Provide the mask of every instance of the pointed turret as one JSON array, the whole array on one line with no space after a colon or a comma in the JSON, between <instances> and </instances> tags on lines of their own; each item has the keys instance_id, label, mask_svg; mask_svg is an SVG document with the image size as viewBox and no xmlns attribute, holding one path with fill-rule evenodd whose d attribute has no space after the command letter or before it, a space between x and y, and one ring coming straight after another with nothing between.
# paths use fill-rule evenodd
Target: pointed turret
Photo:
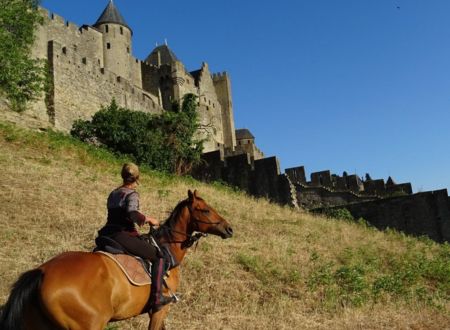
<instances>
[{"instance_id":1,"label":"pointed turret","mask_svg":"<svg viewBox=\"0 0 450 330\"><path fill-rule=\"evenodd\" d=\"M94 25L103 35L103 62L105 68L126 79L131 81L132 40L132 30L127 24L115 5L112 0L110 0L107 6L102 13L97 21Z\"/></svg>"},{"instance_id":2,"label":"pointed turret","mask_svg":"<svg viewBox=\"0 0 450 330\"><path fill-rule=\"evenodd\" d=\"M392 186L396 185L395 181L393 180L391 176L389 176L386 183L386 186Z\"/></svg>"},{"instance_id":3,"label":"pointed turret","mask_svg":"<svg viewBox=\"0 0 450 330\"><path fill-rule=\"evenodd\" d=\"M112 0L110 0L110 1L94 25L94 27L97 27L103 24L118 24L123 26L127 28L132 32L131 28L128 25L125 21L123 17L120 13L117 8L114 4Z\"/></svg>"},{"instance_id":4,"label":"pointed turret","mask_svg":"<svg viewBox=\"0 0 450 330\"><path fill-rule=\"evenodd\" d=\"M177 57L174 53L168 46L169 45L160 45L162 46L157 46L150 54L145 61L150 64L157 66L163 65L166 64L171 64L179 61Z\"/></svg>"}]
</instances>

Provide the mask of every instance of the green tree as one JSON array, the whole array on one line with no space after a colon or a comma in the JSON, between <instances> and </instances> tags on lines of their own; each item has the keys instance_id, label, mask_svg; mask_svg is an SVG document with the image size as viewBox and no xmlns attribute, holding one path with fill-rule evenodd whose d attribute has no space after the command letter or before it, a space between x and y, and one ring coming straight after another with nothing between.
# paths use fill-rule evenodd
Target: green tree
<instances>
[{"instance_id":1,"label":"green tree","mask_svg":"<svg viewBox=\"0 0 450 330\"><path fill-rule=\"evenodd\" d=\"M39 0L0 0L0 93L4 95L10 102L12 110L23 111L27 102L37 98L46 86L46 66L43 60L32 59L30 56L32 47L35 37L35 30L39 24L42 24L43 19L38 10Z\"/></svg>"},{"instance_id":2,"label":"green tree","mask_svg":"<svg viewBox=\"0 0 450 330\"><path fill-rule=\"evenodd\" d=\"M183 99L181 111L164 112L161 118L166 122L160 127L166 130L167 138L167 143L169 143L175 152L173 162L174 168L174 172L178 174L184 174L189 173L194 165L199 163L203 146L204 139L196 137L197 132L202 128L199 122L197 108L197 97L192 94L186 94ZM174 107L176 110L180 107Z\"/></svg>"},{"instance_id":3,"label":"green tree","mask_svg":"<svg viewBox=\"0 0 450 330\"><path fill-rule=\"evenodd\" d=\"M172 111L166 111L159 115L154 115L138 111L133 111L119 107L114 99L108 107L104 107L94 115L91 121L76 121L71 131L72 135L84 141L91 142L105 146L109 149L119 153L129 155L141 164L146 164L155 169L180 175L188 174L193 166L200 161L204 141L195 137L200 127L198 120L196 95L188 94L183 99L181 107L174 105Z\"/></svg>"}]
</instances>

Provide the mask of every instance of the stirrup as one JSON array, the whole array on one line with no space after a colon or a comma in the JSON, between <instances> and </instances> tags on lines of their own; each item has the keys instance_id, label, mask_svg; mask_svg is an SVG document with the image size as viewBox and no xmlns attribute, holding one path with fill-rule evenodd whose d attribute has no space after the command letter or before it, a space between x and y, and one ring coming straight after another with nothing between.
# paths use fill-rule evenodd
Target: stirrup
<instances>
[{"instance_id":1,"label":"stirrup","mask_svg":"<svg viewBox=\"0 0 450 330\"><path fill-rule=\"evenodd\" d=\"M167 305L175 301L174 297L164 296L166 295L161 295L158 300L159 300L159 303L157 304L154 303L153 307L152 305L152 312L154 312L158 311L166 305Z\"/></svg>"}]
</instances>

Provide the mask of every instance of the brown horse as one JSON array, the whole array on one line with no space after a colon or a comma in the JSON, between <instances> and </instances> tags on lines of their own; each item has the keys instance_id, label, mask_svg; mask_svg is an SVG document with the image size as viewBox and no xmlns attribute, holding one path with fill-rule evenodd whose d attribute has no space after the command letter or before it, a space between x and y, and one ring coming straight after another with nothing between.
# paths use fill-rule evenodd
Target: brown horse
<instances>
[{"instance_id":1,"label":"brown horse","mask_svg":"<svg viewBox=\"0 0 450 330\"><path fill-rule=\"evenodd\" d=\"M41 330L46 329L103 330L108 322L127 319L147 312L150 292L150 286L135 286L130 283L116 264L103 254L84 252L68 252L57 256L35 269L23 274L15 284L0 317L0 330ZM158 231L159 241L163 244L167 244L172 254L178 262L182 261L189 247L195 238L195 232L217 235L223 238L230 238L233 233L230 224L194 192L188 191L188 198L177 205L170 216ZM164 329L164 321L169 309L169 304L155 313L150 314L149 330ZM171 291L175 292L179 283L179 266L171 270L167 283Z\"/></svg>"}]
</instances>

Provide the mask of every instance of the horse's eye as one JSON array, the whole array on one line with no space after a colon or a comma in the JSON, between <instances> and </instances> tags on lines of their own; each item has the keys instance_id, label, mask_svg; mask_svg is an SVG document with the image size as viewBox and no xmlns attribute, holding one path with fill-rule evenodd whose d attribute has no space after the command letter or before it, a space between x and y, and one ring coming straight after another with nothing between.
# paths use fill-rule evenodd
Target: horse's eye
<instances>
[{"instance_id":1,"label":"horse's eye","mask_svg":"<svg viewBox=\"0 0 450 330\"><path fill-rule=\"evenodd\" d=\"M204 209L200 211L204 214L208 214L211 212L207 209Z\"/></svg>"}]
</instances>

